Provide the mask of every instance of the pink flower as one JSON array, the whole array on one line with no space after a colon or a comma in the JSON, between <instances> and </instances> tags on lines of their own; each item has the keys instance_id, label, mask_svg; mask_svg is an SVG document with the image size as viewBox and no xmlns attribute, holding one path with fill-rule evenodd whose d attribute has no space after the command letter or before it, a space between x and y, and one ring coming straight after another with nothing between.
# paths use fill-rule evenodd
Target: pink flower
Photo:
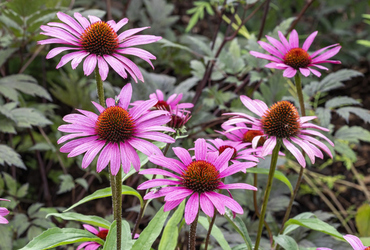
<instances>
[{"instance_id":1,"label":"pink flower","mask_svg":"<svg viewBox=\"0 0 370 250\"><path fill-rule=\"evenodd\" d=\"M0 224L8 224L8 220L5 218L3 217L5 216L9 214L9 213L8 209L4 208L5 207L0 207ZM5 201L9 201L10 203L10 200L6 199L4 199L0 198L0 200Z\"/></svg>"},{"instance_id":2,"label":"pink flower","mask_svg":"<svg viewBox=\"0 0 370 250\"><path fill-rule=\"evenodd\" d=\"M234 115L234 117L223 124L227 125L231 125L243 123L257 129L259 131L263 131L263 135L255 136L252 141L253 148L256 148L261 138L265 138L267 140L263 143L261 156L263 157L271 153L277 142L277 140L282 140L283 145L292 153L302 167L306 166L305 158L303 156L301 152L294 144L299 145L306 153L313 164L315 161L315 157L323 158L323 155L320 149L324 151L331 157L333 157L328 147L323 143L313 137L313 136L317 136L326 140L330 145L334 146L334 144L326 137L320 133L310 128L317 129L324 131L330 131L327 129L307 122L316 118L316 116L310 116L300 117L295 107L287 101L281 101L276 103L269 108L265 103L259 100L253 100L246 96L241 96L240 98L243 104L252 112L261 117L262 118L255 118L243 113L229 113L225 115ZM238 129L234 127L233 130Z\"/></svg>"},{"instance_id":3,"label":"pink flower","mask_svg":"<svg viewBox=\"0 0 370 250\"><path fill-rule=\"evenodd\" d=\"M360 239L358 237L348 234L344 236L343 236L346 241L351 245L354 250L370 250L370 246L368 247L364 246ZM315 250L331 250L333 249L327 248L318 248Z\"/></svg>"},{"instance_id":4,"label":"pink flower","mask_svg":"<svg viewBox=\"0 0 370 250\"><path fill-rule=\"evenodd\" d=\"M137 65L123 55L134 55L146 61L152 66L151 59L157 59L154 55L142 49L136 48L132 48L132 46L152 43L162 39L158 36L148 35L134 35L137 33L150 27L145 27L126 30L118 35L117 33L124 25L128 23L128 19L124 18L117 23L112 20L105 22L94 16L88 16L89 21L79 13L74 13L75 19L64 13L58 11L57 16L63 23L52 22L41 26L42 31L41 34L52 37L49 39L38 41L38 44L63 44L68 46L59 47L52 49L45 58L49 59L67 50L74 50L76 51L64 55L57 66L58 69L72 60L71 65L74 70L84 59L83 68L85 75L90 75L94 70L98 66L102 80L106 80L109 70L109 64L122 78L127 78L126 70L135 81L139 80L144 81L143 77Z\"/></svg>"},{"instance_id":5,"label":"pink flower","mask_svg":"<svg viewBox=\"0 0 370 250\"><path fill-rule=\"evenodd\" d=\"M105 241L109 230L105 228L99 227L99 230L89 225L85 224L83 224L83 227L90 232L94 234ZM95 250L97 249L102 245L98 243L93 241L89 241L91 242L85 242L79 245L76 250L79 250L84 248L87 250Z\"/></svg>"},{"instance_id":6,"label":"pink flower","mask_svg":"<svg viewBox=\"0 0 370 250\"><path fill-rule=\"evenodd\" d=\"M264 49L272 55L268 55L254 51L250 51L250 54L256 57L272 61L264 67L284 70L283 76L289 78L294 77L298 70L306 77L310 75L310 72L319 77L320 77L322 73L310 67L316 67L320 69L329 70L325 67L318 64L327 63L340 64L340 61L332 60L327 60L336 55L342 47L338 44L334 44L316 51L310 55L308 51L312 43L318 32L316 31L311 34L305 41L301 49L299 46L299 40L297 31L293 30L290 35L289 42L287 40L282 33L283 32L278 31L280 41L269 36L266 36L267 40L274 46L262 41L258 42L261 46ZM323 52L329 48L333 48L325 52Z\"/></svg>"},{"instance_id":7,"label":"pink flower","mask_svg":"<svg viewBox=\"0 0 370 250\"><path fill-rule=\"evenodd\" d=\"M254 163L259 161L257 157L256 156L252 154L258 151L258 149L248 148L246 147L252 144L250 143L243 143L232 141L224 141L218 138L213 140L208 140L207 147L210 152L219 152L219 154L223 153L227 148L229 148L233 150L233 154L230 160L233 164L238 164L240 160L249 161L253 161L251 162L244 163L246 168L252 167L256 165L256 163ZM245 169L241 171L245 172ZM225 164L226 166L227 168L227 164Z\"/></svg>"},{"instance_id":8,"label":"pink flower","mask_svg":"<svg viewBox=\"0 0 370 250\"><path fill-rule=\"evenodd\" d=\"M167 111L158 110L149 112L145 112L156 104L157 100L148 100L132 108L128 109L132 94L132 88L131 84L126 84L122 89L118 97L118 104L112 97L106 100L107 109L94 102L93 103L100 113L99 115L85 110L77 110L82 114L73 114L67 115L62 119L70 124L59 126L58 130L71 134L63 136L58 140L58 144L71 140L61 147L60 151L64 153L69 153L67 157L73 157L85 153L82 162L82 168L86 168L93 160L96 156L100 153L97 163L97 172L102 171L110 161L111 172L114 176L118 173L121 163L125 174L129 171L132 164L136 170L140 170L140 159L135 149L147 155L155 154L162 155L161 149L145 139L169 143L173 143L175 140L169 136L157 131L162 131L175 132L169 127L161 126L171 121Z\"/></svg>"},{"instance_id":9,"label":"pink flower","mask_svg":"<svg viewBox=\"0 0 370 250\"><path fill-rule=\"evenodd\" d=\"M244 183L224 184L221 179L238 172L246 168L243 163L238 163L226 168L223 167L231 158L234 152L232 149L226 149L223 153L213 152L207 152L207 147L205 139L198 139L195 143L195 162L186 149L179 147L174 147L173 151L181 161L158 155L153 155L148 158L151 162L175 172L175 174L159 168L142 170L139 174L157 174L174 178L177 180L163 179L155 179L149 180L139 185L138 189L146 189L168 185L172 186L165 187L152 191L145 195L144 199L151 199L165 196L165 200L164 211L169 211L178 206L186 197L190 196L185 207L185 221L188 225L194 221L200 207L204 213L211 217L214 217L214 206L220 214L225 214L225 206L237 213L242 214L243 209L234 199L214 191L221 189L241 189L258 190L255 187Z\"/></svg>"}]
</instances>

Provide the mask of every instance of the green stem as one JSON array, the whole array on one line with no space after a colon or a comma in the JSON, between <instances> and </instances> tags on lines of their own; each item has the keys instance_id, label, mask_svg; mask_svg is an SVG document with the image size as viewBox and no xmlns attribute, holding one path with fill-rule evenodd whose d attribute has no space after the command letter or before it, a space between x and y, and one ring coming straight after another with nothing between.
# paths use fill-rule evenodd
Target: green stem
<instances>
[{"instance_id":1,"label":"green stem","mask_svg":"<svg viewBox=\"0 0 370 250\"><path fill-rule=\"evenodd\" d=\"M198 208L198 212L196 217L192 223L191 223L189 235L189 250L195 250L196 248L196 229L198 221L199 214L199 210Z\"/></svg>"},{"instance_id":2,"label":"green stem","mask_svg":"<svg viewBox=\"0 0 370 250\"><path fill-rule=\"evenodd\" d=\"M211 233L215 220L216 216L216 212L215 212L213 217L212 218L211 223L210 223L206 238L205 242L205 246L204 250L207 250L208 248L209 240Z\"/></svg>"},{"instance_id":3,"label":"green stem","mask_svg":"<svg viewBox=\"0 0 370 250\"><path fill-rule=\"evenodd\" d=\"M121 250L121 235L122 213L122 194L121 190L122 186L122 172L121 167L120 169L116 176L113 175L111 171L109 171L109 175L111 188L112 192L112 200L114 219L116 220L117 230L117 250ZM97 86L97 91L99 102L101 106L105 107L105 102L103 82L99 73L99 70L97 66L95 69L95 75Z\"/></svg>"},{"instance_id":4,"label":"green stem","mask_svg":"<svg viewBox=\"0 0 370 250\"><path fill-rule=\"evenodd\" d=\"M284 216L282 224L280 230L280 235L283 232L285 223L288 219L293 205L293 203L297 194L303 177L304 169L305 168L301 167L300 170L297 182L293 193L291 196L286 212ZM300 106L301 116L306 116L304 101L302 90L302 86L301 81L300 74L297 73L295 76L295 84ZM304 150L303 152L303 156L305 156Z\"/></svg>"},{"instance_id":5,"label":"green stem","mask_svg":"<svg viewBox=\"0 0 370 250\"><path fill-rule=\"evenodd\" d=\"M259 224L258 228L256 241L254 250L258 250L259 245L262 234L262 233L267 206L268 201L270 193L271 192L273 179L276 166L278 157L278 155L281 145L282 144L281 139L277 139L277 142L275 147L272 153L271 160L270 169L268 177L268 180L265 192L262 206L259 220Z\"/></svg>"}]
</instances>

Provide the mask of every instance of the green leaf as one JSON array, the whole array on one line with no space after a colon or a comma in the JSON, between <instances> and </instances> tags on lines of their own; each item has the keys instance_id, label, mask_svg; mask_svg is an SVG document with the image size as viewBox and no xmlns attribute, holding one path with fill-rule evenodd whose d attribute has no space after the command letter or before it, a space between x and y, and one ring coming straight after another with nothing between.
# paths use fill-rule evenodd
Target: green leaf
<instances>
[{"instance_id":1,"label":"green leaf","mask_svg":"<svg viewBox=\"0 0 370 250\"><path fill-rule=\"evenodd\" d=\"M366 40L357 40L357 43L364 46L370 47L370 41Z\"/></svg>"},{"instance_id":2,"label":"green leaf","mask_svg":"<svg viewBox=\"0 0 370 250\"><path fill-rule=\"evenodd\" d=\"M0 67L4 64L9 57L18 49L16 48L9 48L5 49L1 49L0 52Z\"/></svg>"},{"instance_id":3,"label":"green leaf","mask_svg":"<svg viewBox=\"0 0 370 250\"><path fill-rule=\"evenodd\" d=\"M362 206L358 208L355 218L357 228L359 232L360 236L365 237L370 237L370 205L365 203Z\"/></svg>"},{"instance_id":4,"label":"green leaf","mask_svg":"<svg viewBox=\"0 0 370 250\"><path fill-rule=\"evenodd\" d=\"M33 204L28 208L27 212L29 216L34 217L35 213L45 204L39 203L35 203Z\"/></svg>"},{"instance_id":5,"label":"green leaf","mask_svg":"<svg viewBox=\"0 0 370 250\"><path fill-rule=\"evenodd\" d=\"M33 126L44 126L52 124L52 122L45 117L45 116L34 109L32 108L18 108L13 110L12 111L12 115L14 116L17 126L22 127L30 128Z\"/></svg>"},{"instance_id":6,"label":"green leaf","mask_svg":"<svg viewBox=\"0 0 370 250\"><path fill-rule=\"evenodd\" d=\"M106 197L111 196L112 196L111 187L109 187L107 188L101 189L96 191L92 194L88 196L87 196L64 211L65 212L66 212L82 204L92 200ZM143 200L140 194L134 189L128 186L124 185L122 185L122 194L125 195L133 195L137 197L140 201L141 207L143 206Z\"/></svg>"},{"instance_id":7,"label":"green leaf","mask_svg":"<svg viewBox=\"0 0 370 250\"><path fill-rule=\"evenodd\" d=\"M341 97L336 97L329 100L325 103L325 107L328 108L336 108L341 106L352 105L360 105L362 104L358 101L350 97L344 96L339 96Z\"/></svg>"},{"instance_id":8,"label":"green leaf","mask_svg":"<svg viewBox=\"0 0 370 250\"><path fill-rule=\"evenodd\" d=\"M150 250L153 243L158 237L162 230L165 221L169 213L169 211L165 212L163 210L163 206L150 221L148 225L146 227L141 233L139 237L131 249L132 250Z\"/></svg>"},{"instance_id":9,"label":"green leaf","mask_svg":"<svg viewBox=\"0 0 370 250\"><path fill-rule=\"evenodd\" d=\"M285 184L286 184L290 191L293 193L293 189L291 184L287 177L281 172L277 170L276 170L274 174L274 178L278 179L279 180ZM250 169L246 169L246 172L250 173L265 174L269 174L269 169L261 168L248 168Z\"/></svg>"},{"instance_id":10,"label":"green leaf","mask_svg":"<svg viewBox=\"0 0 370 250\"><path fill-rule=\"evenodd\" d=\"M338 139L347 141L353 143L359 143L359 140L367 142L370 142L370 132L367 130L361 127L357 126L347 127L349 126L342 126L337 132L336 130L335 137Z\"/></svg>"},{"instance_id":11,"label":"green leaf","mask_svg":"<svg viewBox=\"0 0 370 250\"><path fill-rule=\"evenodd\" d=\"M130 227L128 222L124 220L122 220L121 233L121 249L131 249L132 246L134 242L131 237ZM110 228L104 245L103 250L107 250L116 249L117 247L117 234L116 221L113 221Z\"/></svg>"},{"instance_id":12,"label":"green leaf","mask_svg":"<svg viewBox=\"0 0 370 250\"><path fill-rule=\"evenodd\" d=\"M191 73L193 73L191 74L199 79L202 79L205 71L205 67L203 63L197 60L194 60L190 61L190 66L192 69Z\"/></svg>"},{"instance_id":13,"label":"green leaf","mask_svg":"<svg viewBox=\"0 0 370 250\"><path fill-rule=\"evenodd\" d=\"M183 214L185 206L185 199L179 206L175 212L171 217L165 227L159 245L158 250L172 250L176 248L178 240L178 235L179 233L178 226L177 226L181 221L183 217Z\"/></svg>"},{"instance_id":14,"label":"green leaf","mask_svg":"<svg viewBox=\"0 0 370 250\"><path fill-rule=\"evenodd\" d=\"M287 235L280 235L276 236L273 236L274 241L284 249L287 250L299 250L299 248L295 240L291 237Z\"/></svg>"},{"instance_id":15,"label":"green leaf","mask_svg":"<svg viewBox=\"0 0 370 250\"><path fill-rule=\"evenodd\" d=\"M57 194L60 194L68 192L72 190L75 186L75 184L72 176L68 174L64 175L61 175L58 177L61 181L61 183L58 190Z\"/></svg>"},{"instance_id":16,"label":"green leaf","mask_svg":"<svg viewBox=\"0 0 370 250\"><path fill-rule=\"evenodd\" d=\"M317 231L333 236L341 240L344 240L343 236L332 226L327 223L320 220L321 219L313 218L309 218L307 219L292 219L288 220L285 224L285 228L290 225L294 225L294 224L311 229Z\"/></svg>"},{"instance_id":17,"label":"green leaf","mask_svg":"<svg viewBox=\"0 0 370 250\"><path fill-rule=\"evenodd\" d=\"M9 194L13 196L16 196L17 187L17 183L15 179L13 179L13 177L7 173L6 172L2 172L4 180L8 189Z\"/></svg>"},{"instance_id":18,"label":"green leaf","mask_svg":"<svg viewBox=\"0 0 370 250\"><path fill-rule=\"evenodd\" d=\"M306 212L299 214L292 219L307 219L312 217L315 216L313 213L309 212ZM290 226L286 226L284 230L283 234L287 234L293 231L299 227L299 225L288 225Z\"/></svg>"},{"instance_id":19,"label":"green leaf","mask_svg":"<svg viewBox=\"0 0 370 250\"><path fill-rule=\"evenodd\" d=\"M355 152L349 147L348 142L347 142L340 140L335 140L334 143L335 145L334 150L341 154L349 159L352 163L357 161L357 156ZM349 169L348 167L347 169Z\"/></svg>"},{"instance_id":20,"label":"green leaf","mask_svg":"<svg viewBox=\"0 0 370 250\"><path fill-rule=\"evenodd\" d=\"M46 217L52 216L60 218L64 220L69 220L82 222L87 224L99 227L101 227L109 229L109 228L111 224L110 222L98 216L89 216L77 213L69 212L67 213L48 213Z\"/></svg>"},{"instance_id":21,"label":"green leaf","mask_svg":"<svg viewBox=\"0 0 370 250\"><path fill-rule=\"evenodd\" d=\"M27 169L26 168L19 154L17 153L11 148L5 145L0 145L0 165L4 165L6 164L10 166L13 165L20 168L25 169Z\"/></svg>"},{"instance_id":22,"label":"green leaf","mask_svg":"<svg viewBox=\"0 0 370 250\"><path fill-rule=\"evenodd\" d=\"M164 38L162 38L162 39L157 42L161 44L162 44L162 48L166 47L170 47L179 49L187 51L191 53L196 53L193 50L186 46L180 44L174 43Z\"/></svg>"},{"instance_id":23,"label":"green leaf","mask_svg":"<svg viewBox=\"0 0 370 250\"><path fill-rule=\"evenodd\" d=\"M330 74L321 80L318 87L318 91L322 92L326 92L333 89L343 86L343 82L348 80L354 77L363 76L361 72L353 70L347 69L343 69L341 70L340 70Z\"/></svg>"},{"instance_id":24,"label":"green leaf","mask_svg":"<svg viewBox=\"0 0 370 250\"><path fill-rule=\"evenodd\" d=\"M88 189L88 184L86 180L82 178L78 178L74 181L80 185L86 190Z\"/></svg>"},{"instance_id":25,"label":"green leaf","mask_svg":"<svg viewBox=\"0 0 370 250\"><path fill-rule=\"evenodd\" d=\"M231 250L231 249L222 232L214 223L211 233L211 234L217 241L223 250ZM209 222L206 217L202 216L199 216L198 221L207 231L209 228Z\"/></svg>"},{"instance_id":26,"label":"green leaf","mask_svg":"<svg viewBox=\"0 0 370 250\"><path fill-rule=\"evenodd\" d=\"M242 236L246 244L246 246L248 250L252 250L253 249L251 240L246 226L242 219L237 216L234 218L233 219L233 214L229 211L231 210L227 210L224 216L238 233Z\"/></svg>"},{"instance_id":27,"label":"green leaf","mask_svg":"<svg viewBox=\"0 0 370 250\"><path fill-rule=\"evenodd\" d=\"M95 235L86 230L67 228L52 228L45 231L31 241L24 247L20 250L33 250L48 249L63 245L75 243L80 242L93 241L103 245L104 241Z\"/></svg>"},{"instance_id":28,"label":"green leaf","mask_svg":"<svg viewBox=\"0 0 370 250\"><path fill-rule=\"evenodd\" d=\"M331 110L328 108L326 108L318 107L315 112L317 117L320 121L321 126L326 127L328 127L330 123L331 117Z\"/></svg>"},{"instance_id":29,"label":"green leaf","mask_svg":"<svg viewBox=\"0 0 370 250\"><path fill-rule=\"evenodd\" d=\"M18 198L22 198L27 195L28 191L29 184L27 183L23 185L17 190L16 197Z\"/></svg>"},{"instance_id":30,"label":"green leaf","mask_svg":"<svg viewBox=\"0 0 370 250\"><path fill-rule=\"evenodd\" d=\"M352 113L358 116L365 121L365 122L370 123L370 112L369 110L358 107L343 107L336 110L336 111L339 115L345 119L348 124L349 120L349 116L351 112Z\"/></svg>"}]
</instances>

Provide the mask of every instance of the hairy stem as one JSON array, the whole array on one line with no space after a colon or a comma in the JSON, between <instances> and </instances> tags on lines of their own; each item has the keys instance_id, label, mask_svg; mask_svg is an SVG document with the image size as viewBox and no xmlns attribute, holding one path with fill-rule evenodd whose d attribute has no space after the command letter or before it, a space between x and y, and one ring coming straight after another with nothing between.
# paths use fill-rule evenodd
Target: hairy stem
<instances>
[{"instance_id":1,"label":"hairy stem","mask_svg":"<svg viewBox=\"0 0 370 250\"><path fill-rule=\"evenodd\" d=\"M204 250L207 250L208 248L209 240L211 233L215 220L216 216L216 212L215 212L213 217L212 218L211 222L209 226L205 242L205 245Z\"/></svg>"},{"instance_id":2,"label":"hairy stem","mask_svg":"<svg viewBox=\"0 0 370 250\"><path fill-rule=\"evenodd\" d=\"M272 188L272 184L275 170L277 162L278 156L279 151L282 143L280 139L277 139L277 142L272 153L271 160L270 169L268 177L268 181L266 187L264 198L261 210L257 235L255 246L254 250L258 250L259 244L261 239L264 222L265 215L266 213L267 205L270 193Z\"/></svg>"},{"instance_id":3,"label":"hairy stem","mask_svg":"<svg viewBox=\"0 0 370 250\"><path fill-rule=\"evenodd\" d=\"M192 223L191 223L189 235L189 250L195 250L196 244L196 230L198 221L199 213L199 209L196 217Z\"/></svg>"},{"instance_id":4,"label":"hairy stem","mask_svg":"<svg viewBox=\"0 0 370 250\"><path fill-rule=\"evenodd\" d=\"M293 193L291 196L286 212L284 216L282 224L280 229L280 233L282 233L284 229L284 225L287 220L288 220L293 204L294 201L299 189L302 179L304 171L304 167L301 167L299 173L298 179ZM295 76L295 83L298 97L300 106L301 116L305 116L306 115L304 101L303 97L301 80L300 75L298 72ZM303 151L303 156L305 155Z\"/></svg>"}]
</instances>

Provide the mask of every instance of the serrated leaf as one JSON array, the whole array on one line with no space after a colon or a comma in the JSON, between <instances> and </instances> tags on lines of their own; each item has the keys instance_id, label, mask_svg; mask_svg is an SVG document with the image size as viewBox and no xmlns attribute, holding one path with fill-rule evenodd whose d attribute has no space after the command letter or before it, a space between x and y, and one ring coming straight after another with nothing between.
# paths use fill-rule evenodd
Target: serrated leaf
<instances>
[{"instance_id":1,"label":"serrated leaf","mask_svg":"<svg viewBox=\"0 0 370 250\"><path fill-rule=\"evenodd\" d=\"M18 49L16 48L8 48L0 50L0 67L4 64L9 57Z\"/></svg>"},{"instance_id":2,"label":"serrated leaf","mask_svg":"<svg viewBox=\"0 0 370 250\"><path fill-rule=\"evenodd\" d=\"M164 47L169 47L176 48L187 51L191 53L195 53L194 51L186 46L172 42L164 38L163 38L157 42L163 45L161 46Z\"/></svg>"},{"instance_id":3,"label":"serrated leaf","mask_svg":"<svg viewBox=\"0 0 370 250\"><path fill-rule=\"evenodd\" d=\"M208 56L213 57L213 53L211 49L210 50L210 46L200 39L199 38L199 37L190 36L186 36L187 39L191 41L191 43L192 43Z\"/></svg>"},{"instance_id":4,"label":"serrated leaf","mask_svg":"<svg viewBox=\"0 0 370 250\"><path fill-rule=\"evenodd\" d=\"M82 178L78 178L74 181L80 185L86 190L88 189L88 184L86 180Z\"/></svg>"},{"instance_id":5,"label":"serrated leaf","mask_svg":"<svg viewBox=\"0 0 370 250\"><path fill-rule=\"evenodd\" d=\"M65 193L72 190L75 186L75 184L72 176L68 174L64 175L58 176L61 181L57 194L60 194Z\"/></svg>"},{"instance_id":6,"label":"serrated leaf","mask_svg":"<svg viewBox=\"0 0 370 250\"><path fill-rule=\"evenodd\" d=\"M321 126L326 127L328 127L330 123L331 117L331 110L327 108L318 107L315 112L318 119L319 119Z\"/></svg>"},{"instance_id":7,"label":"serrated leaf","mask_svg":"<svg viewBox=\"0 0 370 250\"><path fill-rule=\"evenodd\" d=\"M342 140L343 140L354 143L359 143L359 140L367 142L370 142L370 132L367 130L361 127L357 126L347 127L349 126L342 126L335 134L335 138Z\"/></svg>"},{"instance_id":8,"label":"serrated leaf","mask_svg":"<svg viewBox=\"0 0 370 250\"><path fill-rule=\"evenodd\" d=\"M190 62L190 66L192 69L191 74L192 72L192 75L199 79L202 79L205 71L205 67L203 63L197 60L193 60L191 61Z\"/></svg>"},{"instance_id":9,"label":"serrated leaf","mask_svg":"<svg viewBox=\"0 0 370 250\"><path fill-rule=\"evenodd\" d=\"M49 120L43 115L32 108L19 108L12 110L12 114L14 117L17 126L22 127L31 128L31 126L44 126L52 124L53 123Z\"/></svg>"},{"instance_id":10,"label":"serrated leaf","mask_svg":"<svg viewBox=\"0 0 370 250\"><path fill-rule=\"evenodd\" d=\"M33 216L44 204L40 203L36 203L32 204L28 209L27 212L29 216Z\"/></svg>"},{"instance_id":11,"label":"serrated leaf","mask_svg":"<svg viewBox=\"0 0 370 250\"><path fill-rule=\"evenodd\" d=\"M63 245L76 243L80 242L93 241L103 245L104 241L95 235L86 230L67 228L52 228L43 232L43 233L36 237L20 250L33 250L48 249L59 246Z\"/></svg>"},{"instance_id":12,"label":"serrated leaf","mask_svg":"<svg viewBox=\"0 0 370 250\"><path fill-rule=\"evenodd\" d=\"M287 235L280 235L276 236L273 236L274 241L284 249L287 250L299 250L299 248L295 240L291 237Z\"/></svg>"},{"instance_id":13,"label":"serrated leaf","mask_svg":"<svg viewBox=\"0 0 370 250\"><path fill-rule=\"evenodd\" d=\"M43 228L47 229L48 228L55 227L56 225L49 220L48 220L44 218L37 218L32 221L32 224L40 227Z\"/></svg>"},{"instance_id":14,"label":"serrated leaf","mask_svg":"<svg viewBox=\"0 0 370 250\"><path fill-rule=\"evenodd\" d=\"M370 237L370 205L365 203L362 206L358 208L355 218L357 228L359 232L360 236L365 237Z\"/></svg>"},{"instance_id":15,"label":"serrated leaf","mask_svg":"<svg viewBox=\"0 0 370 250\"><path fill-rule=\"evenodd\" d=\"M20 168L25 169L27 169L26 168L22 160L21 159L20 155L11 148L5 145L0 145L0 165L4 165L6 164L10 166L13 165Z\"/></svg>"},{"instance_id":16,"label":"serrated leaf","mask_svg":"<svg viewBox=\"0 0 370 250\"><path fill-rule=\"evenodd\" d=\"M163 206L150 221L149 223L142 232L141 232L139 237L134 244L131 249L132 250L149 250L154 242L157 238L161 232L165 221L169 213L169 211L165 212L163 210Z\"/></svg>"},{"instance_id":17,"label":"serrated leaf","mask_svg":"<svg viewBox=\"0 0 370 250\"><path fill-rule=\"evenodd\" d=\"M87 224L99 227L103 227L104 228L109 229L109 228L111 224L110 222L98 216L90 216L77 213L69 212L65 213L48 213L46 217L52 216L60 218L64 220L69 220L82 222Z\"/></svg>"},{"instance_id":18,"label":"serrated leaf","mask_svg":"<svg viewBox=\"0 0 370 250\"><path fill-rule=\"evenodd\" d=\"M290 182L285 175L281 172L277 170L276 170L274 174L274 178L278 179L279 180L284 183L288 187L291 192L292 193L293 193L293 189L291 184ZM269 169L261 168L250 168L245 170L249 173L266 174L268 175L269 173Z\"/></svg>"},{"instance_id":19,"label":"serrated leaf","mask_svg":"<svg viewBox=\"0 0 370 250\"><path fill-rule=\"evenodd\" d=\"M29 184L27 183L23 185L17 190L16 197L19 198L23 198L26 194L27 196Z\"/></svg>"},{"instance_id":20,"label":"serrated leaf","mask_svg":"<svg viewBox=\"0 0 370 250\"><path fill-rule=\"evenodd\" d=\"M346 120L347 124L348 122L350 113L353 113L358 116L365 121L365 122L370 123L370 112L369 110L357 107L344 107L336 110L337 113Z\"/></svg>"},{"instance_id":21,"label":"serrated leaf","mask_svg":"<svg viewBox=\"0 0 370 250\"><path fill-rule=\"evenodd\" d=\"M95 191L92 195L87 196L64 211L65 212L66 212L82 204L92 200L107 197L112 196L111 187L106 188ZM143 206L143 200L140 194L134 189L128 186L124 185L122 185L122 194L125 195L133 195L139 198L141 206Z\"/></svg>"},{"instance_id":22,"label":"serrated leaf","mask_svg":"<svg viewBox=\"0 0 370 250\"><path fill-rule=\"evenodd\" d=\"M231 250L231 249L222 232L214 223L211 233L211 234L217 241L220 245L223 250ZM209 222L206 217L202 216L199 216L198 221L207 231L209 228Z\"/></svg>"},{"instance_id":23,"label":"serrated leaf","mask_svg":"<svg viewBox=\"0 0 370 250\"><path fill-rule=\"evenodd\" d=\"M336 97L329 100L325 103L325 107L328 108L336 108L341 106L352 105L360 105L362 104L358 101L350 97L344 96L339 96L341 97Z\"/></svg>"},{"instance_id":24,"label":"serrated leaf","mask_svg":"<svg viewBox=\"0 0 370 250\"><path fill-rule=\"evenodd\" d=\"M285 227L296 224L297 225L308 228L312 230L318 231L335 237L341 240L343 240L344 239L342 235L332 226L327 223L320 220L321 219L313 218L309 218L307 219L290 219L285 223Z\"/></svg>"},{"instance_id":25,"label":"serrated leaf","mask_svg":"<svg viewBox=\"0 0 370 250\"><path fill-rule=\"evenodd\" d=\"M180 223L183 217L183 214L185 206L185 201L183 201L178 207L175 212L171 217L165 227L159 244L158 250L173 250L176 248L178 240L178 233L179 235L178 226L176 226Z\"/></svg>"},{"instance_id":26,"label":"serrated leaf","mask_svg":"<svg viewBox=\"0 0 370 250\"><path fill-rule=\"evenodd\" d=\"M331 90L340 86L343 86L342 82L346 81L354 77L363 76L363 74L358 71L347 69L343 69L341 70L340 70L330 74L321 80L319 84L318 91L325 92Z\"/></svg>"},{"instance_id":27,"label":"serrated leaf","mask_svg":"<svg viewBox=\"0 0 370 250\"><path fill-rule=\"evenodd\" d=\"M340 140L335 140L334 143L335 145L334 150L343 155L344 156L348 157L351 161L352 163L357 161L357 156L355 152L348 146L348 144Z\"/></svg>"}]
</instances>

